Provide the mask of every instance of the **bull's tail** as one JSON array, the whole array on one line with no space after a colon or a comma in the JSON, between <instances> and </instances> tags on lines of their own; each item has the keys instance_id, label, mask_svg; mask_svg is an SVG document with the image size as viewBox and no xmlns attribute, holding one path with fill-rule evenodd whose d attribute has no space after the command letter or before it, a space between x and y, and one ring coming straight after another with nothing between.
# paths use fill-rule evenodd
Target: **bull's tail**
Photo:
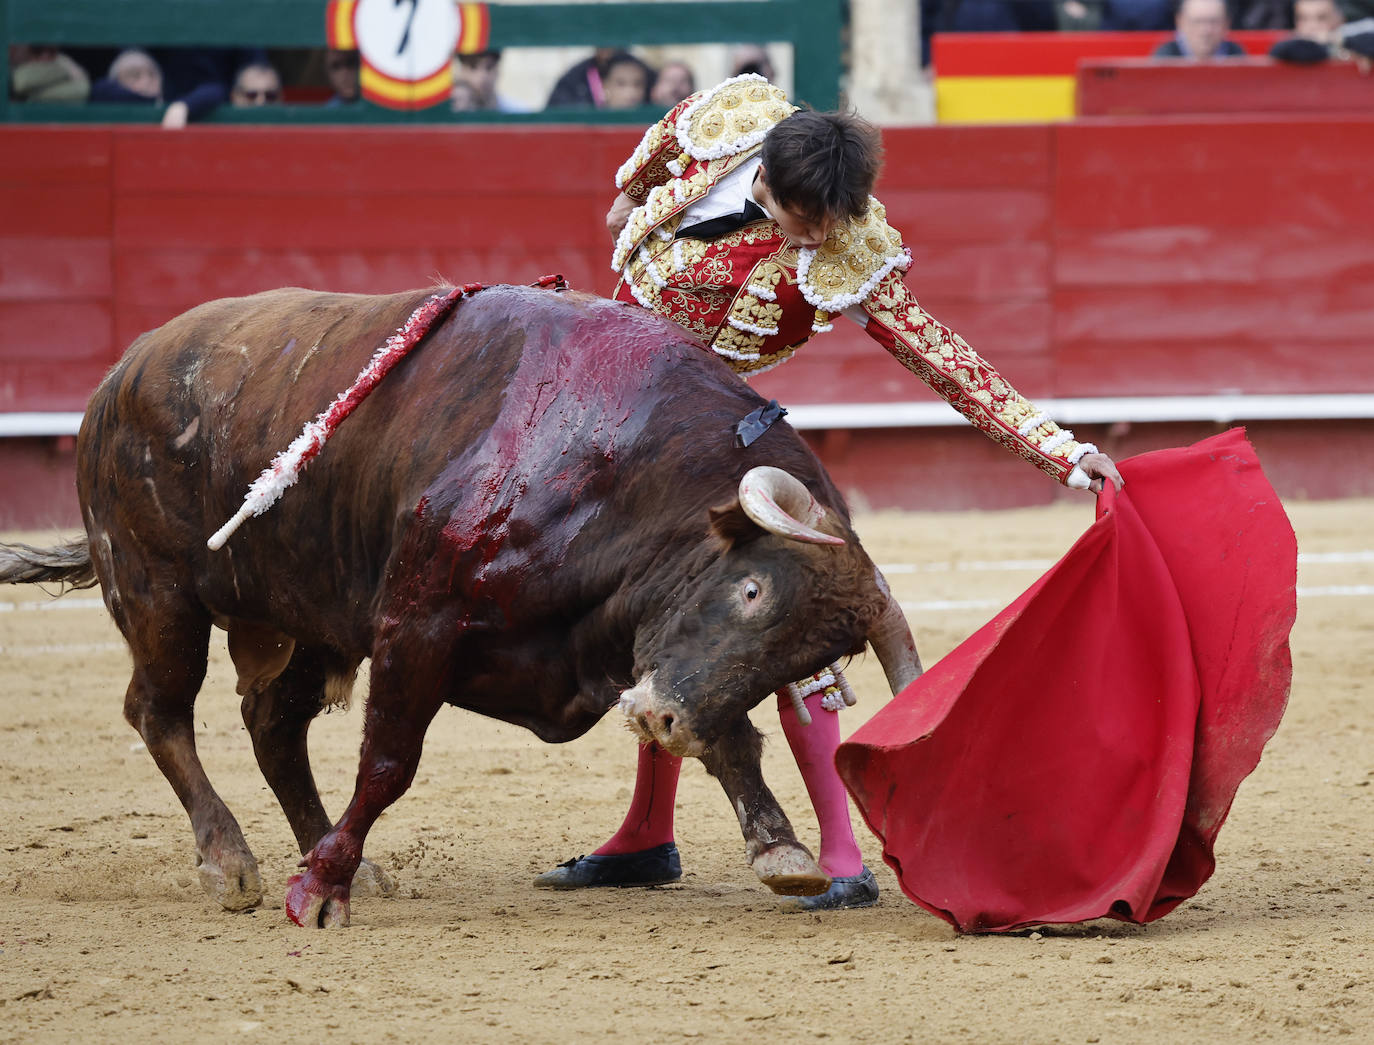
<instances>
[{"instance_id":1,"label":"bull's tail","mask_svg":"<svg viewBox=\"0 0 1374 1045\"><path fill-rule=\"evenodd\" d=\"M52 582L74 589L90 588L98 583L85 536L51 548L36 548L20 543L0 545L0 583L37 583Z\"/></svg>"}]
</instances>

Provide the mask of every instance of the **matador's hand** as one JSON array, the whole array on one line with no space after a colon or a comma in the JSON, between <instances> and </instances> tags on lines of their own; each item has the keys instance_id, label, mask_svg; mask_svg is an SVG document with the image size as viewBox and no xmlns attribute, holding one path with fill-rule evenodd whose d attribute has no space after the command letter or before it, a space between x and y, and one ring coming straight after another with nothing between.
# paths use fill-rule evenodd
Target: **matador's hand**
<instances>
[{"instance_id":1,"label":"matador's hand","mask_svg":"<svg viewBox=\"0 0 1374 1045\"><path fill-rule=\"evenodd\" d=\"M1078 466L1091 480L1089 488L1094 494L1102 489L1104 479L1110 479L1119 491L1125 484L1113 460L1107 455L1099 452L1084 455L1078 462Z\"/></svg>"},{"instance_id":2,"label":"matador's hand","mask_svg":"<svg viewBox=\"0 0 1374 1045\"><path fill-rule=\"evenodd\" d=\"M621 231L628 220L630 214L638 204L630 197L622 192L616 199L606 217L606 225L613 242L617 241Z\"/></svg>"}]
</instances>

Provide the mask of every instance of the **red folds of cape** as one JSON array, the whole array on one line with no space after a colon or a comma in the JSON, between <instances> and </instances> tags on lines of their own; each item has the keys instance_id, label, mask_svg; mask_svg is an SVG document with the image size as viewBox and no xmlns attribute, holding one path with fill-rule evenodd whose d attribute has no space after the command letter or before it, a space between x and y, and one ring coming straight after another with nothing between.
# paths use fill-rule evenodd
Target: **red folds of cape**
<instances>
[{"instance_id":1,"label":"red folds of cape","mask_svg":"<svg viewBox=\"0 0 1374 1045\"><path fill-rule=\"evenodd\" d=\"M1007 931L1035 924L1076 922L1107 916L1143 923L1161 917L1197 891L1214 870L1213 844L1241 780L1255 767L1284 710L1292 677L1288 638L1296 613L1296 541L1290 523L1242 430L1235 429L1189 447L1140 455L1120 464L1126 488L1100 496L1097 520L1054 567L1018 599L901 693L839 748L836 765L910 899L964 931Z\"/></svg>"}]
</instances>

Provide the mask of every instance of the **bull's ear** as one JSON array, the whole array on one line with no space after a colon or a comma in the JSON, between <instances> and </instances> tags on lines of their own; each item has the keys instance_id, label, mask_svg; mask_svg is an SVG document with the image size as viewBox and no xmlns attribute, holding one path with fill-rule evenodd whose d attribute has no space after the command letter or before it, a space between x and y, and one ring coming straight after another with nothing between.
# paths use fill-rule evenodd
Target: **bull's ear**
<instances>
[{"instance_id":1,"label":"bull's ear","mask_svg":"<svg viewBox=\"0 0 1374 1045\"><path fill-rule=\"evenodd\" d=\"M710 530L722 543L727 550L732 547L758 538L764 531L745 512L737 498L729 503L709 509Z\"/></svg>"}]
</instances>

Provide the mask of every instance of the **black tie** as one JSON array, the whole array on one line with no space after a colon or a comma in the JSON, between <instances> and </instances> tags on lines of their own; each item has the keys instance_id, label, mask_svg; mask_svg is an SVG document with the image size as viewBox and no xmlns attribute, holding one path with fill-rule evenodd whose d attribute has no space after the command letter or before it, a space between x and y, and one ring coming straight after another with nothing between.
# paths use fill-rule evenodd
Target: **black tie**
<instances>
[{"instance_id":1,"label":"black tie","mask_svg":"<svg viewBox=\"0 0 1374 1045\"><path fill-rule=\"evenodd\" d=\"M743 209L739 212L711 219L678 229L674 238L689 237L703 239L715 239L754 221L765 219L767 215L763 208L751 200L746 200Z\"/></svg>"}]
</instances>

